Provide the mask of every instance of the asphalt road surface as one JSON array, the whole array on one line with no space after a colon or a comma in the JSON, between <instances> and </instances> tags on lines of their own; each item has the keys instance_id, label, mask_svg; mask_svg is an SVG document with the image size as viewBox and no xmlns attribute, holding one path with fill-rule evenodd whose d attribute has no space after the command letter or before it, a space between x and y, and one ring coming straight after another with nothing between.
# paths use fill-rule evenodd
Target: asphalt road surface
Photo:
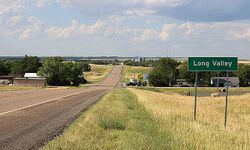
<instances>
[{"instance_id":1,"label":"asphalt road surface","mask_svg":"<svg viewBox=\"0 0 250 150\"><path fill-rule=\"evenodd\" d=\"M37 149L62 132L64 128L72 122L79 114L81 112L85 110L98 101L101 97L114 88L118 86L118 85L122 70L122 66L116 66L108 76L105 81L97 85L81 89L45 89L33 90L0 92L0 149L8 150L11 149Z\"/></svg>"}]
</instances>

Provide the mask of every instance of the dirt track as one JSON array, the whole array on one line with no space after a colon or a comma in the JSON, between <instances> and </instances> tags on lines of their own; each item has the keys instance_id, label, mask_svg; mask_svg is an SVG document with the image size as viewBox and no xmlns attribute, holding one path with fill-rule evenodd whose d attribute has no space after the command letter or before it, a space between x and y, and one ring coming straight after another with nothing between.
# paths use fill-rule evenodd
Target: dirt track
<instances>
[{"instance_id":1,"label":"dirt track","mask_svg":"<svg viewBox=\"0 0 250 150\"><path fill-rule=\"evenodd\" d=\"M122 66L116 66L112 72L105 81L98 85L89 87L85 89L44 89L36 90L16 91L0 92L0 149L36 149L52 138L60 133L65 127L67 125L73 121L80 112L88 108L101 98L104 94L108 92L112 89L117 86L121 75Z\"/></svg>"}]
</instances>

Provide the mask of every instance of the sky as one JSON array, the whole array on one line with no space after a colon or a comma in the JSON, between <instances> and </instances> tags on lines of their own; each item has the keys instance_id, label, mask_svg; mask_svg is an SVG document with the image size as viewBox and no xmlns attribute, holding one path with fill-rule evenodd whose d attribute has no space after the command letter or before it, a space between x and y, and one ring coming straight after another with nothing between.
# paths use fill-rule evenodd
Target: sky
<instances>
[{"instance_id":1,"label":"sky","mask_svg":"<svg viewBox=\"0 0 250 150\"><path fill-rule=\"evenodd\" d=\"M167 56L178 57L201 56L235 56L246 59L250 59L250 0L142 0L0 0L0 56L20 56L24 55L49 56L155 56Z\"/></svg>"}]
</instances>

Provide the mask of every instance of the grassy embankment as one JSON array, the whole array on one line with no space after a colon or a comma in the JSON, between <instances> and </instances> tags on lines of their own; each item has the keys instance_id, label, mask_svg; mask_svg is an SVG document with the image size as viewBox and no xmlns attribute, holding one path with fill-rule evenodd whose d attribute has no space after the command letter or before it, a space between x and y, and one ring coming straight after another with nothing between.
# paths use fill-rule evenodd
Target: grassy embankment
<instances>
[{"instance_id":1,"label":"grassy embankment","mask_svg":"<svg viewBox=\"0 0 250 150\"><path fill-rule=\"evenodd\" d=\"M82 114L80 118L68 128L62 136L58 137L42 149L52 149L50 150L59 149L101 149L99 150L108 149L126 149L130 150L135 149L166 149L168 146L170 138L168 133L161 129L161 126L154 121L149 113L145 109L137 100L135 96L125 89L120 89L114 91L103 98L98 104L93 107L87 112Z\"/></svg>"},{"instance_id":2,"label":"grassy embankment","mask_svg":"<svg viewBox=\"0 0 250 150\"><path fill-rule=\"evenodd\" d=\"M91 64L91 71L89 72L84 72L84 75L85 79L89 82L88 83L92 84L97 83L103 81L106 77L112 70L114 67L115 66L103 65L97 65Z\"/></svg>"},{"instance_id":3,"label":"grassy embankment","mask_svg":"<svg viewBox=\"0 0 250 150\"><path fill-rule=\"evenodd\" d=\"M162 129L167 130L172 136L170 147L173 149L209 149L213 150L232 149L232 150L239 149L249 149L250 141L250 107L249 98L250 94L239 96L230 96L229 109L228 127L226 130L223 125L224 117L224 105L225 97L216 98L206 97L198 100L198 121L196 122L192 120L193 108L193 97L182 96L175 94L167 94L135 89L130 89L130 91L137 95L139 102L144 105L149 112L152 112L154 120L160 124Z\"/></svg>"},{"instance_id":4,"label":"grassy embankment","mask_svg":"<svg viewBox=\"0 0 250 150\"><path fill-rule=\"evenodd\" d=\"M142 73L148 73L153 69L152 67L148 67L134 66L124 66L123 75L123 82L125 83L130 82L128 81L132 78L136 78L137 80L137 76Z\"/></svg>"},{"instance_id":5,"label":"grassy embankment","mask_svg":"<svg viewBox=\"0 0 250 150\"><path fill-rule=\"evenodd\" d=\"M192 118L193 110L193 97L188 97L175 94L166 94L149 91L134 89L130 88L129 91L125 89L116 90L104 97L97 105L93 107L87 112L81 115L81 117L66 130L64 134L48 144L44 149L130 149L212 149L248 149L250 142L250 130L249 126L250 120L250 104L248 98L250 95L234 96L230 96L228 127L226 130L223 125L224 113L224 98L212 98L208 97L204 98L198 102L198 121L194 122Z\"/></svg>"}]
</instances>

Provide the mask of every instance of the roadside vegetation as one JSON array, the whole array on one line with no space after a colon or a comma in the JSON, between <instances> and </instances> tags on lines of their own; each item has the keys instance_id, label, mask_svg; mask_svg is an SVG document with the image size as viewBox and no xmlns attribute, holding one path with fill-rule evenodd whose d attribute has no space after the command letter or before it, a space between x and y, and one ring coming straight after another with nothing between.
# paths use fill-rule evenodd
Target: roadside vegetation
<instances>
[{"instance_id":1,"label":"roadside vegetation","mask_svg":"<svg viewBox=\"0 0 250 150\"><path fill-rule=\"evenodd\" d=\"M127 90L125 89L118 89L105 96L98 104L94 106L88 111L80 116L70 127L66 129L64 134L58 137L54 140L50 142L43 148L44 150L67 149L121 149L136 150L140 149L149 150L157 148L158 149L167 149L169 146L171 137L169 135L165 130L161 128L161 125L154 121L151 115L137 100L136 96Z\"/></svg>"},{"instance_id":2,"label":"roadside vegetation","mask_svg":"<svg viewBox=\"0 0 250 150\"><path fill-rule=\"evenodd\" d=\"M24 86L0 86L0 92L3 91L14 91L23 90L38 89L42 89L42 87L38 87Z\"/></svg>"},{"instance_id":3,"label":"roadside vegetation","mask_svg":"<svg viewBox=\"0 0 250 150\"><path fill-rule=\"evenodd\" d=\"M250 94L239 96L230 96L228 126L226 130L223 125L224 117L224 105L225 97L217 98L205 97L198 100L198 115L196 123L192 118L193 112L193 97L184 96L173 94L167 94L135 89L128 89L137 96L140 103L144 105L148 112L152 113L154 122L157 122L161 127L164 130L170 134L171 140L169 144L169 149L212 149L210 150L219 149L231 150L240 149L245 150L249 149L250 141L250 130L249 126L250 120L250 107L249 98Z\"/></svg>"},{"instance_id":4,"label":"roadside vegetation","mask_svg":"<svg viewBox=\"0 0 250 150\"><path fill-rule=\"evenodd\" d=\"M84 113L70 126L65 130L64 134L58 137L43 148L44 150L65 149L126 149L133 150L141 149L145 150L158 149L160 150L171 149L181 150L186 149L227 149L231 150L240 149L247 150L250 143L250 130L249 126L250 118L250 104L248 98L250 94L239 96L230 96L228 126L226 130L223 125L224 117L224 98L220 98L204 97L198 101L198 114L197 121L193 121L193 97L184 96L173 93L168 94L136 89L137 88L130 88L128 89L118 89L105 96L100 102Z\"/></svg>"},{"instance_id":5,"label":"roadside vegetation","mask_svg":"<svg viewBox=\"0 0 250 150\"><path fill-rule=\"evenodd\" d=\"M124 66L123 75L123 82L129 82L129 79L134 78L138 78L136 77L140 74L148 73L154 68L150 67L134 66L130 66L126 65Z\"/></svg>"},{"instance_id":6,"label":"roadside vegetation","mask_svg":"<svg viewBox=\"0 0 250 150\"><path fill-rule=\"evenodd\" d=\"M90 67L91 65L91 70L86 72L86 71L83 73L85 78L87 81L87 83L97 83L102 81L106 78L109 73L111 73L111 72L114 67L113 65L99 65L91 64Z\"/></svg>"}]
</instances>

